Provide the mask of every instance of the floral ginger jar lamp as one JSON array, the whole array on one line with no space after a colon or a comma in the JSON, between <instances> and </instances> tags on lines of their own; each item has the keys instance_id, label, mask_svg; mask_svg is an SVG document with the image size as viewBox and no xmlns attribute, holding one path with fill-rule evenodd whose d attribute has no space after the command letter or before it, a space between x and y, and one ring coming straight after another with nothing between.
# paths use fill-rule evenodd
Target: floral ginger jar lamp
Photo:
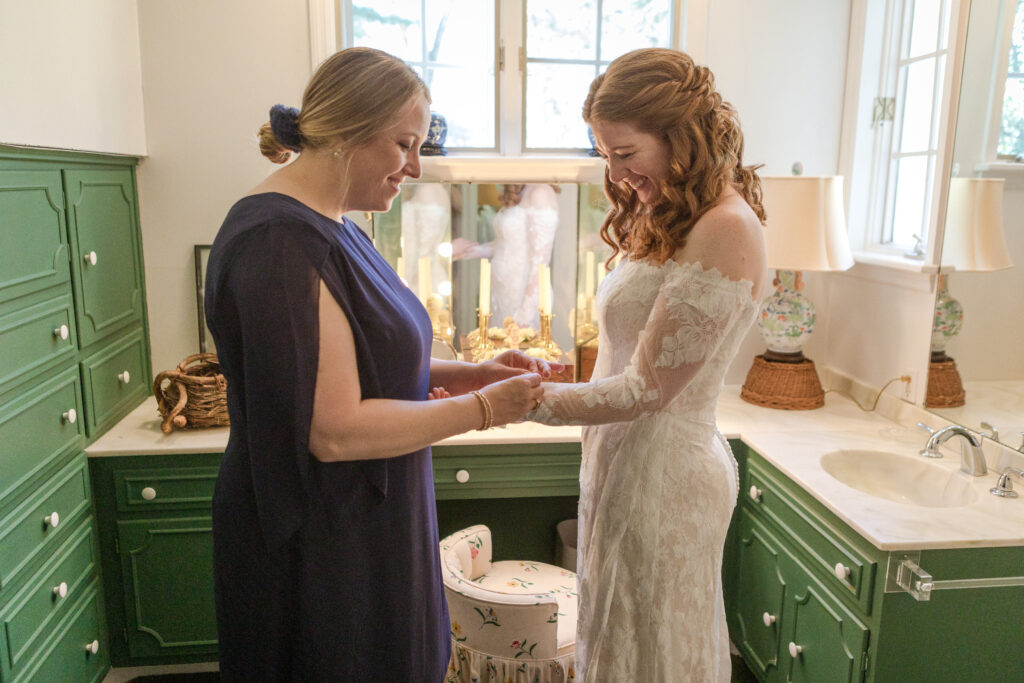
<instances>
[{"instance_id":1,"label":"floral ginger jar lamp","mask_svg":"<svg viewBox=\"0 0 1024 683\"><path fill-rule=\"evenodd\" d=\"M853 265L845 224L842 177L794 176L762 177L764 205L768 217L765 226L768 266L776 269L773 292L763 301L757 320L768 351L756 357L741 390L741 398L756 405L791 410L815 409L824 405L824 392L812 361L804 356L802 349L813 330L815 322L815 306L804 294L803 271L844 271Z\"/></svg>"}]
</instances>

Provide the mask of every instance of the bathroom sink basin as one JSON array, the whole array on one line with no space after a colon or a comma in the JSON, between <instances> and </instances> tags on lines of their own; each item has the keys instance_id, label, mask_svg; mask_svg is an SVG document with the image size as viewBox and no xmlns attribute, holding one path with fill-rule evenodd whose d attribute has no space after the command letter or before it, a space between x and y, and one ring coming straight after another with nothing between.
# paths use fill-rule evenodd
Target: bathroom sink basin
<instances>
[{"instance_id":1,"label":"bathroom sink basin","mask_svg":"<svg viewBox=\"0 0 1024 683\"><path fill-rule=\"evenodd\" d=\"M921 459L910 456L881 451L849 449L830 452L821 457L821 465L828 474L848 486L870 495L895 502L928 507L956 507L971 504L976 500L977 494L968 481L958 474Z\"/></svg>"}]
</instances>

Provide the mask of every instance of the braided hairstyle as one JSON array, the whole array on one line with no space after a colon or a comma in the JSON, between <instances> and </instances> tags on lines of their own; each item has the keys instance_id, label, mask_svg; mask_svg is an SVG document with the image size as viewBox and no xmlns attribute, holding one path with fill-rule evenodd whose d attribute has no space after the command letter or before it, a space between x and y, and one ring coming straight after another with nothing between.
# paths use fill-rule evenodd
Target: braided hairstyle
<instances>
[{"instance_id":1,"label":"braided hairstyle","mask_svg":"<svg viewBox=\"0 0 1024 683\"><path fill-rule=\"evenodd\" d=\"M275 105L270 112L270 120L259 128L259 144L261 153L275 163L286 163L293 152L337 146L343 151L348 151L371 140L375 135L394 121L417 95L422 95L430 102L429 90L417 74L401 60L383 51L366 47L354 47L337 52L322 63L311 78L304 93L301 110Z\"/></svg>"},{"instance_id":2,"label":"braided hairstyle","mask_svg":"<svg viewBox=\"0 0 1024 683\"><path fill-rule=\"evenodd\" d=\"M607 70L593 81L583 107L584 121L625 122L646 133L661 137L670 146L669 170L660 196L652 206L644 206L631 186L612 183L606 171L604 187L612 206L601 228L602 239L612 247L612 259L620 250L637 259L649 259L661 264L683 245L696 222L715 205L728 184L736 189L764 224L766 216L762 203L761 184L756 171L760 166L742 166L743 137L736 111L715 89L714 76L707 67L697 65L686 53L659 47L628 52L610 63Z\"/></svg>"}]
</instances>

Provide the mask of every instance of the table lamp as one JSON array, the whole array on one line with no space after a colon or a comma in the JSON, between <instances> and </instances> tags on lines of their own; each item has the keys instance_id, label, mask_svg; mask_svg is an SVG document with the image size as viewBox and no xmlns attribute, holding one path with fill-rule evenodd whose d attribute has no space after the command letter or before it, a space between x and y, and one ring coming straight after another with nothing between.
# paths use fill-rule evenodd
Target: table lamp
<instances>
[{"instance_id":1,"label":"table lamp","mask_svg":"<svg viewBox=\"0 0 1024 683\"><path fill-rule=\"evenodd\" d=\"M804 357L801 348L813 330L815 316L813 303L800 293L803 288L802 271L843 271L854 264L846 231L842 177L779 176L762 178L763 202L767 216L765 227L768 266L775 269L774 290L763 302L757 320L768 350L756 357L741 390L741 398L756 405L781 409L798 410L814 409L824 405L824 392L812 361Z\"/></svg>"},{"instance_id":2,"label":"table lamp","mask_svg":"<svg viewBox=\"0 0 1024 683\"><path fill-rule=\"evenodd\" d=\"M950 181L946 219L943 237L938 287L931 339L931 355L924 407L933 408L959 407L965 404L965 391L954 360L946 354L946 348L963 327L963 306L948 292L949 271L983 272L1007 269L1014 266L1009 257L1003 230L1003 201L1004 179L953 177Z\"/></svg>"}]
</instances>

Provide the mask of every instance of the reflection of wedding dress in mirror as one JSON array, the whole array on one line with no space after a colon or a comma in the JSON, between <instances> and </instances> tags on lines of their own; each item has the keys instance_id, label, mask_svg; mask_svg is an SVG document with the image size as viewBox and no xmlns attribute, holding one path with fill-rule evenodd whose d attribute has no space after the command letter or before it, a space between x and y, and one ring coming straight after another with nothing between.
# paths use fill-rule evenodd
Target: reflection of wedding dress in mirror
<instances>
[{"instance_id":1,"label":"reflection of wedding dress in mirror","mask_svg":"<svg viewBox=\"0 0 1024 683\"><path fill-rule=\"evenodd\" d=\"M499 325L507 317L512 317L519 326L539 328L538 295L539 266L550 262L558 220L557 191L549 184L520 186L506 185L502 194L503 206L493 218L494 241L468 250L465 256L492 258L491 299L492 323Z\"/></svg>"},{"instance_id":2,"label":"reflection of wedding dress in mirror","mask_svg":"<svg viewBox=\"0 0 1024 683\"><path fill-rule=\"evenodd\" d=\"M443 184L414 184L411 198L403 199L401 218L404 264L405 272L401 274L421 299L425 299L425 293L418 291L418 273L420 258L430 258L430 273L431 291L437 292L439 283L449 279L446 261L438 254L438 246L444 241L451 224L451 199Z\"/></svg>"}]
</instances>

